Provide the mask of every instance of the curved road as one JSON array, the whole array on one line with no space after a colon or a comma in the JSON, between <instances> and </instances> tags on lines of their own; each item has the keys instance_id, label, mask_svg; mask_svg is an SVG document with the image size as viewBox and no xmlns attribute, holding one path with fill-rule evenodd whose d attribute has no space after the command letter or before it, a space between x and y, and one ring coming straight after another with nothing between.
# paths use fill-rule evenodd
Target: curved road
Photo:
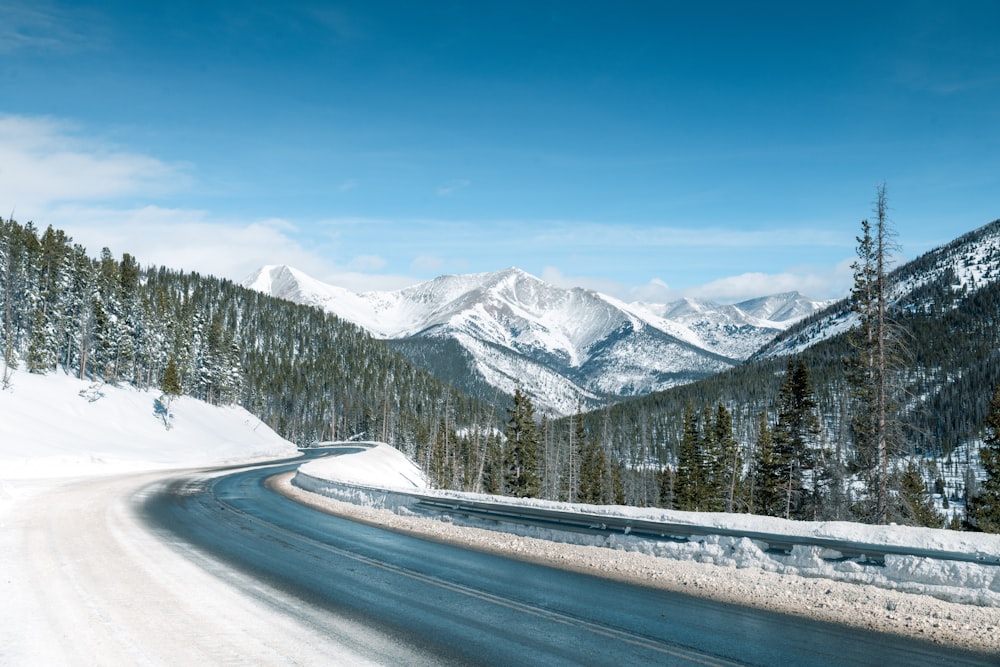
<instances>
[{"instance_id":1,"label":"curved road","mask_svg":"<svg viewBox=\"0 0 1000 667\"><path fill-rule=\"evenodd\" d=\"M376 661L396 664L695 665L759 664L832 665L995 664L994 658L910 640L718 603L531 564L402 535L332 516L299 504L265 488L266 479L295 465L248 469L224 476L191 475L155 484L140 493L143 519L163 538L221 578L232 581L241 592L300 620L320 635L332 634L354 642L354 649Z\"/></svg>"}]
</instances>

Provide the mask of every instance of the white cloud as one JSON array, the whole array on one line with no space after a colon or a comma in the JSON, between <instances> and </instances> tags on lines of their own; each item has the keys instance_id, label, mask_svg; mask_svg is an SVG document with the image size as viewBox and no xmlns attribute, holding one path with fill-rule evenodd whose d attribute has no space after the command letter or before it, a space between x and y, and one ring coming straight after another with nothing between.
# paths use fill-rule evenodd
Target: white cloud
<instances>
[{"instance_id":1,"label":"white cloud","mask_svg":"<svg viewBox=\"0 0 1000 667\"><path fill-rule=\"evenodd\" d=\"M329 271L329 264L323 258L304 248L287 233L294 228L280 220L237 222L212 220L202 211L161 208L153 206L127 210L75 205L56 208L46 218L46 223L62 229L93 256L106 246L117 256L126 252L132 254L144 265L154 264L180 270L194 271L239 281L264 264L288 264L309 272Z\"/></svg>"},{"instance_id":2,"label":"white cloud","mask_svg":"<svg viewBox=\"0 0 1000 667\"><path fill-rule=\"evenodd\" d=\"M545 223L531 223L538 231L534 235L535 242L540 244L567 245L578 248L616 249L621 248L710 248L736 248L743 249L759 247L769 248L782 247L848 246L854 240L852 235L842 233L827 221L757 229L739 229L692 224L687 227L664 225L642 225L623 223L602 223L557 221Z\"/></svg>"},{"instance_id":3,"label":"white cloud","mask_svg":"<svg viewBox=\"0 0 1000 667\"><path fill-rule=\"evenodd\" d=\"M676 300L682 296L661 279L655 278L645 284L631 288L627 300L648 303L665 303Z\"/></svg>"},{"instance_id":4,"label":"white cloud","mask_svg":"<svg viewBox=\"0 0 1000 667\"><path fill-rule=\"evenodd\" d=\"M697 287L683 290L684 295L727 303L731 303L766 295L795 291L815 299L839 298L846 295L849 284L849 273L845 276L843 270L845 263L841 263L831 272L815 272L807 270L792 270L775 274L751 272L719 279Z\"/></svg>"},{"instance_id":5,"label":"white cloud","mask_svg":"<svg viewBox=\"0 0 1000 667\"><path fill-rule=\"evenodd\" d=\"M305 248L294 236L297 226L285 220L276 218L249 222L214 220L203 211L172 209L149 206L131 210L78 206L63 206L52 211L45 222L63 230L93 256L99 254L101 248L107 247L118 257L127 252L135 256L142 265L157 265L176 270L195 271L240 282L263 265L284 264L295 267L322 281L359 292L373 290L394 290L420 282L417 278L404 275L371 273L385 265L380 258L373 256L355 258L348 266L341 265L324 254Z\"/></svg>"},{"instance_id":6,"label":"white cloud","mask_svg":"<svg viewBox=\"0 0 1000 667\"><path fill-rule=\"evenodd\" d=\"M19 50L30 50L34 52L46 52L67 53L81 50L102 42L103 26L95 19L96 13L79 7L54 7L49 2L35 0L31 2L6 1L1 5L4 20L0 22L0 53L12 53Z\"/></svg>"},{"instance_id":7,"label":"white cloud","mask_svg":"<svg viewBox=\"0 0 1000 667\"><path fill-rule=\"evenodd\" d=\"M722 278L702 285L680 288L673 288L660 278L654 278L642 285L629 285L601 278L574 276L567 276L555 267L546 267L540 277L547 282L564 287L584 287L629 302L666 303L686 297L691 297L725 303L733 303L752 298L792 291L797 291L813 299L839 298L846 295L851 278L849 258L829 272L813 271L806 267L789 269L785 272L774 274L751 272Z\"/></svg>"},{"instance_id":8,"label":"white cloud","mask_svg":"<svg viewBox=\"0 0 1000 667\"><path fill-rule=\"evenodd\" d=\"M22 218L30 219L42 216L49 207L62 202L103 201L124 196L161 194L185 187L190 183L182 167L168 164L154 158L121 150L96 140L80 137L72 125L49 118L34 118L0 115L0 194L4 199L3 204L15 208Z\"/></svg>"}]
</instances>

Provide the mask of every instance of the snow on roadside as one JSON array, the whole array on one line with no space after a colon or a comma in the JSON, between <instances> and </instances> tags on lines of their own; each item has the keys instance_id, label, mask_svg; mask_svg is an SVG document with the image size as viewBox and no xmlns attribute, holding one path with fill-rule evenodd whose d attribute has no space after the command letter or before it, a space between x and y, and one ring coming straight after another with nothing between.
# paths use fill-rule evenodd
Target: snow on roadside
<instances>
[{"instance_id":1,"label":"snow on roadside","mask_svg":"<svg viewBox=\"0 0 1000 667\"><path fill-rule=\"evenodd\" d=\"M360 450L343 456L318 459L303 464L300 469L318 478L362 485L382 486L392 488L417 489L427 489L429 485L422 470L402 453L386 443L374 442L355 442L331 442L319 443L316 447L327 447L351 452L356 449Z\"/></svg>"},{"instance_id":2,"label":"snow on roadside","mask_svg":"<svg viewBox=\"0 0 1000 667\"><path fill-rule=\"evenodd\" d=\"M42 376L15 370L8 388L0 390L0 502L13 494L10 480L74 477L145 470L213 465L298 455L296 447L273 432L269 427L245 410L237 406L217 407L188 397L174 398L168 415L156 413L156 402L161 393L82 381L58 372Z\"/></svg>"},{"instance_id":3,"label":"snow on roadside","mask_svg":"<svg viewBox=\"0 0 1000 667\"><path fill-rule=\"evenodd\" d=\"M761 609L822 620L879 632L886 632L974 650L1000 654L1000 630L995 609L952 603L918 594L750 568L723 567L705 562L669 559L640 552L553 541L459 524L444 515L435 520L424 515L352 503L307 491L292 483L293 472L273 479L270 486L300 502L347 518L432 540L450 542L478 550L656 588Z\"/></svg>"},{"instance_id":4,"label":"snow on roadside","mask_svg":"<svg viewBox=\"0 0 1000 667\"><path fill-rule=\"evenodd\" d=\"M1000 607L1000 566L907 556L887 555L883 566L842 558L819 547L795 546L789 554L768 551L757 541L746 538L716 535L693 536L686 541L649 539L630 535L598 536L509 523L478 520L457 516L444 516L445 521L558 542L604 547L617 551L632 551L675 561L690 561L740 569L753 569L781 574L867 585L935 597L942 600L985 607ZM810 522L741 514L684 512L659 509L616 506L598 506L533 499L521 499L448 491L419 489L421 494L543 508L602 516L618 516L744 532L774 534L785 536L829 538L871 545L888 545L994 557L1000 554L1000 536L936 529L900 526L877 526L848 522ZM386 444L372 450L306 463L299 470L315 480L304 480L296 485L345 501L412 514L404 493L417 490L402 483L392 465L399 465L411 476L414 465ZM353 472L367 457L378 460L385 477L381 480Z\"/></svg>"}]
</instances>

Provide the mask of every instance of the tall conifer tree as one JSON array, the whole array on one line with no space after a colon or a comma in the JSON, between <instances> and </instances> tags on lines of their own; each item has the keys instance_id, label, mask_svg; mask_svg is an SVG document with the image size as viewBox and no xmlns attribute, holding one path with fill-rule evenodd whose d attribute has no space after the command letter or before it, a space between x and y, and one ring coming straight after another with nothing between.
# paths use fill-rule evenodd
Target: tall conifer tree
<instances>
[{"instance_id":1,"label":"tall conifer tree","mask_svg":"<svg viewBox=\"0 0 1000 667\"><path fill-rule=\"evenodd\" d=\"M769 426L766 412L761 411L759 418L757 442L754 452L752 467L752 485L750 505L752 513L771 516L780 516L783 508L781 488L782 478L782 467L774 449L774 444L771 430Z\"/></svg>"},{"instance_id":2,"label":"tall conifer tree","mask_svg":"<svg viewBox=\"0 0 1000 667\"><path fill-rule=\"evenodd\" d=\"M805 363L800 357L797 361L789 359L786 374L779 391L778 420L772 434L775 453L781 468L781 486L784 499L783 517L788 518L803 518L801 514L804 498L805 471L814 470L816 441L819 434L819 421L816 411L817 405Z\"/></svg>"},{"instance_id":3,"label":"tall conifer tree","mask_svg":"<svg viewBox=\"0 0 1000 667\"><path fill-rule=\"evenodd\" d=\"M889 222L885 183L878 186L874 212L876 216L874 227L866 220L862 222L862 235L858 237L857 258L854 264L854 284L851 295L851 307L859 315L859 326L850 336L856 353L848 361L849 380L852 384L855 403L853 430L858 467L867 484L869 501L859 507L863 518L882 525L889 520L889 497L890 459L900 450L894 428L892 392L898 345L889 318L889 277L890 255L895 247L893 241L894 233Z\"/></svg>"},{"instance_id":4,"label":"tall conifer tree","mask_svg":"<svg viewBox=\"0 0 1000 667\"><path fill-rule=\"evenodd\" d=\"M515 497L538 497L541 485L539 470L539 441L532 402L529 397L521 392L517 386L513 400L513 405L508 411L509 417L505 431L507 441L504 462L505 493Z\"/></svg>"},{"instance_id":5,"label":"tall conifer tree","mask_svg":"<svg viewBox=\"0 0 1000 667\"><path fill-rule=\"evenodd\" d=\"M985 431L983 445L980 449L980 461L985 473L985 477L977 494L973 497L970 510L970 520L974 527L985 532L1000 533L1000 384L994 390L985 424Z\"/></svg>"},{"instance_id":6,"label":"tall conifer tree","mask_svg":"<svg viewBox=\"0 0 1000 667\"><path fill-rule=\"evenodd\" d=\"M704 510L706 505L707 473L702 451L702 439L694 406L689 403L685 410L682 439L678 451L678 459L674 485L674 500L676 509L691 511Z\"/></svg>"}]
</instances>

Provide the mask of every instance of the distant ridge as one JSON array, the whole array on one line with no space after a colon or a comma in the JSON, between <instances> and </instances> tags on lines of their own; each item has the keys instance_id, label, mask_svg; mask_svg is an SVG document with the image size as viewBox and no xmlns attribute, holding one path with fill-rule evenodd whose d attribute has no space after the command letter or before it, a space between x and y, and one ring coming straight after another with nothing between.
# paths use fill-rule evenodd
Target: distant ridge
<instances>
[{"instance_id":1,"label":"distant ridge","mask_svg":"<svg viewBox=\"0 0 1000 667\"><path fill-rule=\"evenodd\" d=\"M688 299L667 304L627 303L591 290L557 287L514 267L495 272L444 276L400 290L357 293L316 280L291 266L264 266L244 281L246 287L297 303L314 306L356 324L389 343L443 379L480 395L498 390L511 394L518 385L545 411L564 416L580 406L586 408L687 383L728 368L746 359L787 327L827 305L794 292L768 296L731 305ZM453 340L468 353L456 361L454 350L433 342Z\"/></svg>"}]
</instances>

